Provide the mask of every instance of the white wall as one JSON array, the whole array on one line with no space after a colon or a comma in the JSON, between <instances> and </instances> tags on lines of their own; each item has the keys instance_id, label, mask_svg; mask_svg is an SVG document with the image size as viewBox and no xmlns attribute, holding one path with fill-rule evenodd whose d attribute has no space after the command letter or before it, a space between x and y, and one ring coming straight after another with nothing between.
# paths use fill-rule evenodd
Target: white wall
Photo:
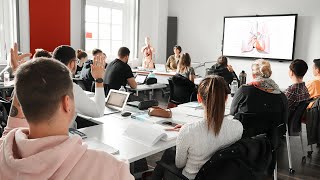
<instances>
[{"instance_id":1,"label":"white wall","mask_svg":"<svg viewBox=\"0 0 320 180\"><path fill-rule=\"evenodd\" d=\"M309 65L309 71L304 80L312 80L312 59L320 57L320 13L319 9L320 5L320 0L310 0L306 1L296 0L270 0L266 1L244 0L226 0L222 1L208 0L201 0L197 1L191 0L169 0L169 16L178 16L178 42L182 47L184 52L189 52L194 62L215 61L221 54L221 45L223 33L223 17L226 16L266 14L286 14L299 13L298 21L295 58L300 58L306 60ZM273 79L283 88L291 84L290 80L287 74L290 62L278 62L272 61ZM251 73L250 68L252 60L238 59L231 59L230 62L238 74L242 70Z\"/></svg>"},{"instance_id":2,"label":"white wall","mask_svg":"<svg viewBox=\"0 0 320 180\"><path fill-rule=\"evenodd\" d=\"M145 37L151 37L151 44L155 49L156 53L155 54L155 59L156 63L166 63L166 51L167 31L167 27L168 5L168 0L140 0L140 5L139 40L139 51L144 45L144 41ZM139 52L139 59L142 60L142 54L143 53Z\"/></svg>"},{"instance_id":3,"label":"white wall","mask_svg":"<svg viewBox=\"0 0 320 180\"><path fill-rule=\"evenodd\" d=\"M81 49L81 37L82 39L81 32L82 29L81 24L81 14L82 4L82 0L72 0L70 1L71 15L71 19L70 24L71 22L70 29L70 34L71 38L70 41L71 47L73 47L75 49Z\"/></svg>"},{"instance_id":4,"label":"white wall","mask_svg":"<svg viewBox=\"0 0 320 180\"><path fill-rule=\"evenodd\" d=\"M30 32L29 7L29 1L27 0L19 0L19 15L20 23L19 21L20 31L20 51L23 52L30 52Z\"/></svg>"}]
</instances>

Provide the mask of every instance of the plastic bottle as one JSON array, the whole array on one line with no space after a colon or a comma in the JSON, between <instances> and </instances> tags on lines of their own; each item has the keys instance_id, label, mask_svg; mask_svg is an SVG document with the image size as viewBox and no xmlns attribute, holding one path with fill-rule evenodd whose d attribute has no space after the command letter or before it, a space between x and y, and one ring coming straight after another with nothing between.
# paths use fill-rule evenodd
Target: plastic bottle
<instances>
[{"instance_id":1,"label":"plastic bottle","mask_svg":"<svg viewBox=\"0 0 320 180\"><path fill-rule=\"evenodd\" d=\"M234 78L231 84L231 96L233 97L236 92L238 89L238 82L236 78Z\"/></svg>"},{"instance_id":2,"label":"plastic bottle","mask_svg":"<svg viewBox=\"0 0 320 180\"><path fill-rule=\"evenodd\" d=\"M9 86L10 82L10 75L8 71L5 71L4 74L4 86Z\"/></svg>"},{"instance_id":3,"label":"plastic bottle","mask_svg":"<svg viewBox=\"0 0 320 180\"><path fill-rule=\"evenodd\" d=\"M121 91L126 92L126 90L124 86L120 86L122 87L118 90Z\"/></svg>"},{"instance_id":4,"label":"plastic bottle","mask_svg":"<svg viewBox=\"0 0 320 180\"><path fill-rule=\"evenodd\" d=\"M242 72L239 74L240 86L244 84L246 84L246 79L247 75L243 69Z\"/></svg>"}]
</instances>

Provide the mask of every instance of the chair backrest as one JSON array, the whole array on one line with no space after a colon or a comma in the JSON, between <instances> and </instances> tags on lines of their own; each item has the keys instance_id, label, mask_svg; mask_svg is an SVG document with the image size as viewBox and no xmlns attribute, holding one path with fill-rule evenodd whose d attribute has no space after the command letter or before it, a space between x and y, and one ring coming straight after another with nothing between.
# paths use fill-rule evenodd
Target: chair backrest
<instances>
[{"instance_id":1,"label":"chair backrest","mask_svg":"<svg viewBox=\"0 0 320 180\"><path fill-rule=\"evenodd\" d=\"M170 102L172 102L176 104L180 104L189 102L193 100L192 98L196 93L197 92L195 86L195 84L187 78L179 74L178 74L169 79L168 78L170 90Z\"/></svg>"},{"instance_id":2,"label":"chair backrest","mask_svg":"<svg viewBox=\"0 0 320 180\"><path fill-rule=\"evenodd\" d=\"M199 171L195 179L196 180L207 180L211 179L222 180L229 179L227 180L248 179L261 179L260 175L261 176L271 163L271 159L272 155L270 142L266 136L259 136L251 138L242 139L230 146L220 150L215 153L202 167Z\"/></svg>"},{"instance_id":3,"label":"chair backrest","mask_svg":"<svg viewBox=\"0 0 320 180\"><path fill-rule=\"evenodd\" d=\"M11 106L11 102L4 100L0 100L0 138L2 135L3 131L7 124L8 115L10 111Z\"/></svg>"},{"instance_id":4,"label":"chair backrest","mask_svg":"<svg viewBox=\"0 0 320 180\"><path fill-rule=\"evenodd\" d=\"M206 71L205 75L207 76L212 75L214 75L215 72L214 69L210 68L207 68Z\"/></svg>"},{"instance_id":5,"label":"chair backrest","mask_svg":"<svg viewBox=\"0 0 320 180\"><path fill-rule=\"evenodd\" d=\"M301 132L301 120L305 112L307 107L311 101L312 100L306 100L308 101L303 101L299 103L295 110L290 112L288 122L288 127L289 135L291 136L295 136L299 135L299 132Z\"/></svg>"},{"instance_id":6,"label":"chair backrest","mask_svg":"<svg viewBox=\"0 0 320 180\"><path fill-rule=\"evenodd\" d=\"M73 79L73 82L80 86L82 89L86 91L90 91L90 89L88 90L87 89L85 85L83 80L79 79Z\"/></svg>"}]
</instances>

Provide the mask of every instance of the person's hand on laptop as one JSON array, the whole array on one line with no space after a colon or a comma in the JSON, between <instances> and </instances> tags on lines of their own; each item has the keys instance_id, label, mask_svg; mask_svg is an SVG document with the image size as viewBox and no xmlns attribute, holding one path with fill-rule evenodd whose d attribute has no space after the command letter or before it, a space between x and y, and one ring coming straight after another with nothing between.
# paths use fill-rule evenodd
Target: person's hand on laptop
<instances>
[{"instance_id":1,"label":"person's hand on laptop","mask_svg":"<svg viewBox=\"0 0 320 180\"><path fill-rule=\"evenodd\" d=\"M17 43L14 43L14 47L12 49L11 47L10 53L11 51L10 67L11 67L13 72L15 72L19 66L19 65L24 63L25 62L27 61L23 59L32 55L31 53L27 53L19 55L18 54L18 47Z\"/></svg>"},{"instance_id":2,"label":"person's hand on laptop","mask_svg":"<svg viewBox=\"0 0 320 180\"><path fill-rule=\"evenodd\" d=\"M95 58L94 56L93 64L91 66L91 71L92 77L96 80L101 78L103 79L105 71L105 58L102 56L96 56Z\"/></svg>"}]
</instances>

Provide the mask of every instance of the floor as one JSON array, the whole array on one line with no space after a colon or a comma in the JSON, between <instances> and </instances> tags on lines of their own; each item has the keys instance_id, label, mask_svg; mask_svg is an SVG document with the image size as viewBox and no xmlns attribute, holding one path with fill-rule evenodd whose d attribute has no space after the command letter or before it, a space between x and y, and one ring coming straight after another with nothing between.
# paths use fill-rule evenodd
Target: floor
<instances>
[{"instance_id":1,"label":"floor","mask_svg":"<svg viewBox=\"0 0 320 180\"><path fill-rule=\"evenodd\" d=\"M282 145L279 152L278 159L278 179L281 180L320 180L320 148L316 147L316 145L313 145L313 152L311 157L306 157L306 162L302 164L302 159L303 155L299 136L295 137L291 137L290 140L291 147L292 161L293 168L295 171L294 175L289 173L288 157L286 144L285 137L282 141ZM155 99L159 100L159 106L166 107L168 100L168 95L163 96L161 91L155 91ZM154 168L156 164L155 162L160 160L163 152L154 155L147 158L148 165L150 169ZM310 151L310 146L307 147L306 133L306 129L304 124L302 128L303 130L302 134L303 138L303 142L305 150L305 154L307 154L307 151ZM147 97L146 95L140 94L146 99ZM267 179L274 179L271 177Z\"/></svg>"}]
</instances>

